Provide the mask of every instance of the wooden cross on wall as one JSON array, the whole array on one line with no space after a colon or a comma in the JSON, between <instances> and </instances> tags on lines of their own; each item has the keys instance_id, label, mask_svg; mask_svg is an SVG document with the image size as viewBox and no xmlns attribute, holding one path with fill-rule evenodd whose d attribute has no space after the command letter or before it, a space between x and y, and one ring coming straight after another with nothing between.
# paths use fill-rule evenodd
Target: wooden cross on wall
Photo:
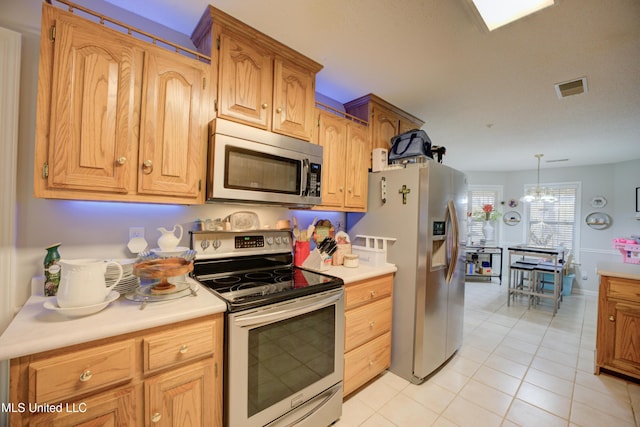
<instances>
[{"instance_id":1,"label":"wooden cross on wall","mask_svg":"<svg viewBox=\"0 0 640 427\"><path fill-rule=\"evenodd\" d=\"M410 189L405 185L402 185L402 187L399 191L400 194L402 194L403 201L402 203L406 205L407 203L407 194L410 193Z\"/></svg>"}]
</instances>

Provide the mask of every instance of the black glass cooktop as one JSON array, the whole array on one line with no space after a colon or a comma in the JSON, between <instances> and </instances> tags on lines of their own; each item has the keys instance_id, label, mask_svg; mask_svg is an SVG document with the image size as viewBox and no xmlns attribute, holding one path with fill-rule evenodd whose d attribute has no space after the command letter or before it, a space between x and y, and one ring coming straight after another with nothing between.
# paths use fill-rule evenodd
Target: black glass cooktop
<instances>
[{"instance_id":1,"label":"black glass cooktop","mask_svg":"<svg viewBox=\"0 0 640 427\"><path fill-rule=\"evenodd\" d=\"M237 311L282 301L343 286L342 279L306 270L293 266L290 254L253 257L243 257L224 260L204 260L195 262L193 275L195 279L226 301L230 312Z\"/></svg>"}]
</instances>

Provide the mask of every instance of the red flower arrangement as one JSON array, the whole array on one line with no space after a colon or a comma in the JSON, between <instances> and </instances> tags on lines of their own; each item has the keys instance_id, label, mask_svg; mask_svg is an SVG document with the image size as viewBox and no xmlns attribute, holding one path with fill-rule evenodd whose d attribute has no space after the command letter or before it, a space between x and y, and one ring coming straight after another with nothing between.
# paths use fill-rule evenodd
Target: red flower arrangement
<instances>
[{"instance_id":1,"label":"red flower arrangement","mask_svg":"<svg viewBox=\"0 0 640 427\"><path fill-rule=\"evenodd\" d=\"M500 215L500 213L494 210L494 206L491 204L484 204L482 208L482 212L475 212L472 216L478 220L483 220L488 221L497 219Z\"/></svg>"}]
</instances>

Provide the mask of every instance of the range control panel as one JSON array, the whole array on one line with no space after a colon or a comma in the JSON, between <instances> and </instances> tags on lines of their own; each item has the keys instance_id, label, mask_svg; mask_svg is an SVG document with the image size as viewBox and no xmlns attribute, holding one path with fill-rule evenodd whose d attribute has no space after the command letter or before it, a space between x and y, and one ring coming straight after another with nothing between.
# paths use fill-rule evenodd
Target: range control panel
<instances>
[{"instance_id":1,"label":"range control panel","mask_svg":"<svg viewBox=\"0 0 640 427\"><path fill-rule=\"evenodd\" d=\"M224 231L190 231L190 247L197 252L196 258L200 259L221 258L233 256L270 254L279 253L292 252L293 248L293 239L291 230L268 230Z\"/></svg>"}]
</instances>

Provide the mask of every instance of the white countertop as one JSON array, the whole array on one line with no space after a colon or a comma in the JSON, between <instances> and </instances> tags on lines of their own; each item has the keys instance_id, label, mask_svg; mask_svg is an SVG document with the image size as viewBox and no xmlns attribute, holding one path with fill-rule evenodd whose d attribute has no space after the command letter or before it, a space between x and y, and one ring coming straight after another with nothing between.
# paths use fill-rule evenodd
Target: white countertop
<instances>
[{"instance_id":1,"label":"white countertop","mask_svg":"<svg viewBox=\"0 0 640 427\"><path fill-rule=\"evenodd\" d=\"M597 266L597 274L601 276L607 276L623 278L634 280L640 280L640 264L619 263L615 262L600 262Z\"/></svg>"},{"instance_id":2,"label":"white countertop","mask_svg":"<svg viewBox=\"0 0 640 427\"><path fill-rule=\"evenodd\" d=\"M378 276L396 272L398 268L393 264L387 263L381 266L374 267L363 263L360 263L358 268L350 268L342 266L332 266L327 270L312 270L325 274L341 278L345 284L367 279Z\"/></svg>"},{"instance_id":3,"label":"white countertop","mask_svg":"<svg viewBox=\"0 0 640 427\"><path fill-rule=\"evenodd\" d=\"M141 303L128 300L122 296L99 312L85 317L69 318L55 311L48 310L43 307L44 302L51 301L53 297L45 297L41 295L32 295L14 318L0 337L0 360L4 360L90 341L133 332L226 311L226 303L202 286L198 289L197 296L189 296L172 301L148 303L144 309L140 310Z\"/></svg>"},{"instance_id":4,"label":"white countertop","mask_svg":"<svg viewBox=\"0 0 640 427\"><path fill-rule=\"evenodd\" d=\"M44 297L41 293L32 295L0 336L0 360L4 360L64 347L90 341L119 335L226 311L226 303L207 289L201 286L196 297L189 296L171 301L147 304L144 310L140 310L140 303L131 301L121 297L99 312L85 317L69 318L57 312L45 309L43 305L47 301L51 301L51 297ZM377 267L362 264L357 268L349 268L341 266L332 266L322 273L342 278L346 284L398 271L392 263ZM34 288L42 287L37 283Z\"/></svg>"}]
</instances>

